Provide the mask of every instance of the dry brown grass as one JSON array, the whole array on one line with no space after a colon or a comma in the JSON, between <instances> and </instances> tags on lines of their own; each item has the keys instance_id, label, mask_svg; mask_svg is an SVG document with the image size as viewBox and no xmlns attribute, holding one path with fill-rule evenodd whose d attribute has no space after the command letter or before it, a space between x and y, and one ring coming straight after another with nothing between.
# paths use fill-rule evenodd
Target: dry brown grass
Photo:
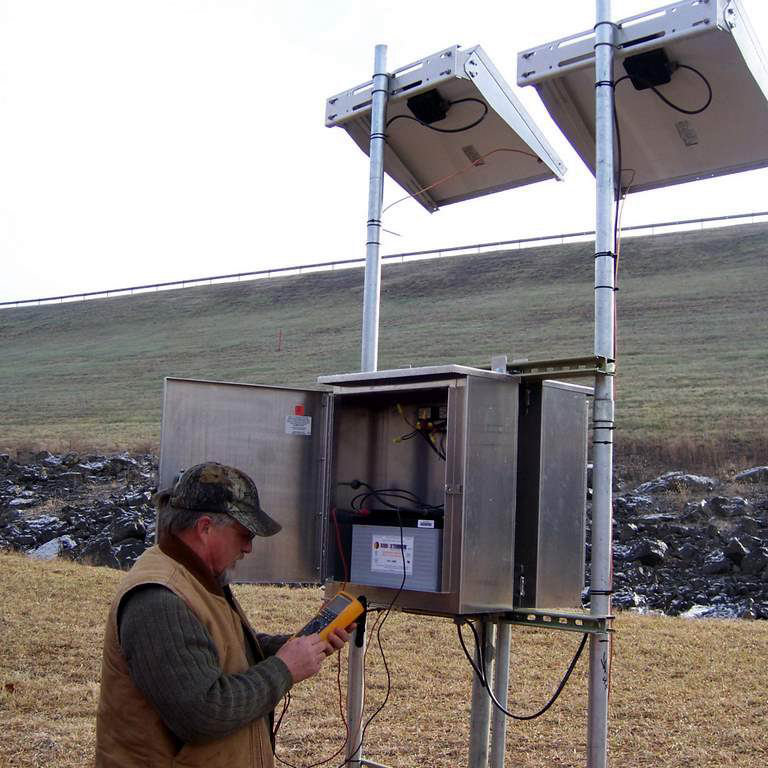
<instances>
[{"instance_id":1,"label":"dry brown grass","mask_svg":"<svg viewBox=\"0 0 768 768\"><path fill-rule=\"evenodd\" d=\"M768 455L768 437L764 434L744 440L714 435L696 440L684 437L669 437L663 440L619 440L616 445L616 464L624 477L640 482L667 471L675 469L711 474L725 481L747 468L766 463Z\"/></svg>"},{"instance_id":2,"label":"dry brown grass","mask_svg":"<svg viewBox=\"0 0 768 768\"><path fill-rule=\"evenodd\" d=\"M635 766L717 768L732 766L764 768L767 761L768 622L690 621L623 614L617 621L610 722L611 765L631 768ZM61 561L35 562L18 555L4 554L0 556L0 730L0 765L66 768L88 764L92 755L103 621L120 573ZM445 767L466 764L468 732L470 676L450 621L393 614L383 628L382 637L393 680L389 704L368 730L367 756L394 768L417 765ZM586 655L557 704L540 721L508 724L508 764L524 766L579 766L585 764L586 704ZM344 727L339 717L335 660L329 660L318 678L297 687L279 739L279 754L294 765L306 765L334 752L344 740ZM577 635L522 629L513 631L510 701L516 711L529 712L547 700L579 641ZM268 632L297 627L317 608L320 590L238 586L239 597L256 625ZM368 701L373 708L387 692L382 664L375 646L368 655Z\"/></svg>"}]
</instances>

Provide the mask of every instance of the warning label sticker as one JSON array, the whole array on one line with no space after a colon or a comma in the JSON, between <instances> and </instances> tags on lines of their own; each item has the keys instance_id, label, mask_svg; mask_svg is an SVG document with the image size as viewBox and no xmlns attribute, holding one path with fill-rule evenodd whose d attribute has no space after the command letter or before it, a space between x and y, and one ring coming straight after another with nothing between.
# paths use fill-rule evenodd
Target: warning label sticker
<instances>
[{"instance_id":1,"label":"warning label sticker","mask_svg":"<svg viewBox=\"0 0 768 768\"><path fill-rule=\"evenodd\" d=\"M312 417L301 415L289 415L285 417L285 434L302 435L308 436L312 434Z\"/></svg>"},{"instance_id":2,"label":"warning label sticker","mask_svg":"<svg viewBox=\"0 0 768 768\"><path fill-rule=\"evenodd\" d=\"M413 567L414 537L403 536L401 544L401 536L376 535L372 536L371 562L371 572L403 574L403 557L405 561L405 575L412 575Z\"/></svg>"}]
</instances>

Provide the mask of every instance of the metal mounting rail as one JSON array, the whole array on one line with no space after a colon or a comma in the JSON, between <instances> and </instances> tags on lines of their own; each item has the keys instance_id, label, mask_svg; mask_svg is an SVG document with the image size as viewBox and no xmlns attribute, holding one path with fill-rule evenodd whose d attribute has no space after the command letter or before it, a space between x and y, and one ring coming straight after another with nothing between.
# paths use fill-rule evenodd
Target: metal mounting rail
<instances>
[{"instance_id":1,"label":"metal mounting rail","mask_svg":"<svg viewBox=\"0 0 768 768\"><path fill-rule=\"evenodd\" d=\"M535 361L530 361L526 359L512 360L507 366L507 373L521 376L522 380L541 380L551 378L576 378L593 376L598 373L605 375L613 375L616 364L601 357L593 356L582 356L584 357L563 358Z\"/></svg>"},{"instance_id":2,"label":"metal mounting rail","mask_svg":"<svg viewBox=\"0 0 768 768\"><path fill-rule=\"evenodd\" d=\"M572 613L542 610L538 609L527 609L519 608L499 615L499 621L511 624L526 626L533 626L551 629L593 634L613 631L612 626L613 616L597 616L585 613Z\"/></svg>"}]
</instances>

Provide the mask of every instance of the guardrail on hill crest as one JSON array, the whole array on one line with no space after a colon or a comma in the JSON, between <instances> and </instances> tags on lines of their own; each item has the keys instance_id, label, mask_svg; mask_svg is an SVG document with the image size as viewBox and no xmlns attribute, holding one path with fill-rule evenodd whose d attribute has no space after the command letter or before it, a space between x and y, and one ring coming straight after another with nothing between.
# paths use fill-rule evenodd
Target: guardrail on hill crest
<instances>
[{"instance_id":1,"label":"guardrail on hill crest","mask_svg":"<svg viewBox=\"0 0 768 768\"><path fill-rule=\"evenodd\" d=\"M365 257L267 269L131 286L120 288L0 302L0 308L87 300L99 297L114 297L167 289L218 284L249 279L264 279L280 275L300 274L365 264ZM539 244L575 242L580 238L594 237L595 230L510 240L384 255L382 262L400 260L400 263L421 258L437 258L447 255L479 255L493 252L503 246L531 247ZM667 234L681 230L668 228L698 225L703 229L705 223L724 222L750 219L753 224L758 217L768 217L768 211L655 223L622 227L622 234L630 233L637 234L645 231L652 236L659 234Z\"/></svg>"}]
</instances>

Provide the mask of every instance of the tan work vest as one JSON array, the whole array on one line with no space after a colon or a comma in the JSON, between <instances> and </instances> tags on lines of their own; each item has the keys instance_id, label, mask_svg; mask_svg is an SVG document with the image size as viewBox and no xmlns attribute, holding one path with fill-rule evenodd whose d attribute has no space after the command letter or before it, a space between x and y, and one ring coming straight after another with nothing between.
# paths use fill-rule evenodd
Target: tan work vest
<instances>
[{"instance_id":1,"label":"tan work vest","mask_svg":"<svg viewBox=\"0 0 768 768\"><path fill-rule=\"evenodd\" d=\"M248 669L243 623L248 621L232 608L225 597L212 593L184 566L155 546L143 553L122 581L112 605L107 623L102 664L101 689L97 718L96 768L170 767L241 768L274 768L268 721L262 718L224 738L201 744L184 744L179 751L178 743L150 703L132 682L119 643L117 613L122 598L131 590L142 584L159 584L171 590L185 602L210 633L218 653L223 674L238 674Z\"/></svg>"}]
</instances>

